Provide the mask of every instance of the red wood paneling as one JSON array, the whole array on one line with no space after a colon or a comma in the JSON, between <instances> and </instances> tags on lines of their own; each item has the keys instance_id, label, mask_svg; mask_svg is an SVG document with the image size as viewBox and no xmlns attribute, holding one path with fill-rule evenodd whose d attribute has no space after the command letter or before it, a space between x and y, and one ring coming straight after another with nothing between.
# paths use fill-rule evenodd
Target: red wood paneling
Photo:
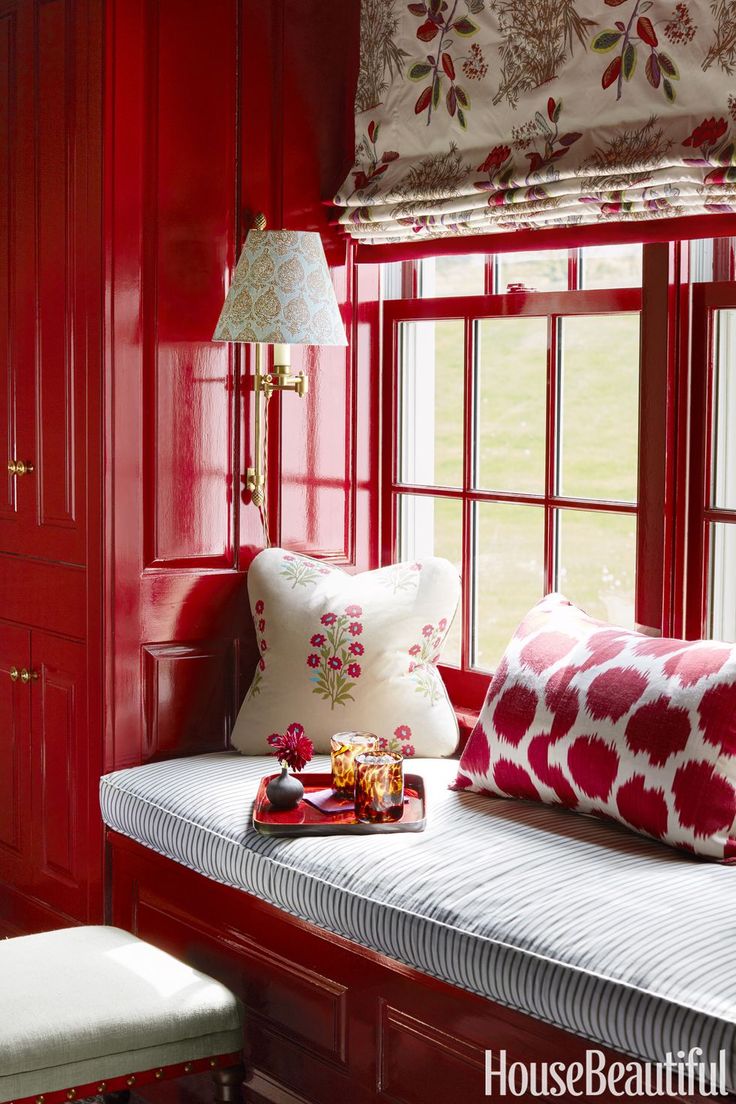
<instances>
[{"instance_id":1,"label":"red wood paneling","mask_svg":"<svg viewBox=\"0 0 736 1104\"><path fill-rule=\"evenodd\" d=\"M71 566L62 566L38 560L26 559L0 552L0 609L5 618L31 626L66 632L70 636L82 639L86 633L86 581L83 569Z\"/></svg>"},{"instance_id":2,"label":"red wood paneling","mask_svg":"<svg viewBox=\"0 0 736 1104\"><path fill-rule=\"evenodd\" d=\"M283 225L321 232L350 343L348 348L293 349L294 370L305 369L310 377L310 393L303 403L288 395L280 399L280 419L274 431L281 446L270 454L280 470L278 535L282 544L349 566L369 567L377 564L377 531L376 520L378 420L372 376L377 371L378 299L378 271L369 267L361 275L360 289L351 244L330 224L324 200L332 197L349 166L353 143L353 97L358 63L359 5L284 0L281 30L283 49L278 95L282 98L275 166L282 181L279 216ZM316 59L323 57L326 42L341 43L320 67L319 81L314 78Z\"/></svg>"},{"instance_id":3,"label":"red wood paneling","mask_svg":"<svg viewBox=\"0 0 736 1104\"><path fill-rule=\"evenodd\" d=\"M33 799L31 804L35 896L68 915L83 919L87 916L87 871L91 856L100 851L101 837L97 817L91 817L92 791L99 768L99 752L89 746L86 717L85 670L85 650L82 645L48 633L34 632L32 636L31 659L33 672L38 678L29 685L31 703Z\"/></svg>"},{"instance_id":4,"label":"red wood paneling","mask_svg":"<svg viewBox=\"0 0 736 1104\"><path fill-rule=\"evenodd\" d=\"M88 217L86 129L89 87L86 78L87 38L83 4L76 9L66 0L49 0L42 4L21 3L17 9L17 40L24 60L13 75L14 87L9 103L15 117L14 154L9 171L14 210L11 314L16 432L11 457L33 464L33 472L14 479L18 513L15 524L2 527L1 549L59 562L84 563L85 554L85 402L88 348L86 325L86 277L83 254Z\"/></svg>"},{"instance_id":5,"label":"red wood paneling","mask_svg":"<svg viewBox=\"0 0 736 1104\"><path fill-rule=\"evenodd\" d=\"M235 480L233 366L230 346L210 340L225 294L223 277L233 263L236 210L237 4L232 0L208 4L206 21L198 6L172 2L145 5L145 94L142 309L144 515L145 564L192 564L233 567L234 563L233 485Z\"/></svg>"},{"instance_id":6,"label":"red wood paneling","mask_svg":"<svg viewBox=\"0 0 736 1104\"><path fill-rule=\"evenodd\" d=\"M9 675L12 668L17 670L30 667L31 635L28 630L0 620L0 744L0 878L18 883L25 880L30 857L30 841L31 819L28 815L30 802L31 766L30 757L30 689L19 680L13 681Z\"/></svg>"},{"instance_id":7,"label":"red wood paneling","mask_svg":"<svg viewBox=\"0 0 736 1104\"><path fill-rule=\"evenodd\" d=\"M239 384L232 347L210 341L234 261L238 207L238 77L240 6L235 0L213 0L204 19L199 8L170 1L136 0L112 8L108 31L108 226L108 293L114 312L109 333L107 370L113 394L109 439L112 508L108 567L109 641L112 664L108 723L107 766L135 763L152 757L222 745L233 715L242 640L251 631L244 613L245 583L238 552L240 446L237 407Z\"/></svg>"},{"instance_id":8,"label":"red wood paneling","mask_svg":"<svg viewBox=\"0 0 736 1104\"><path fill-rule=\"evenodd\" d=\"M14 458L16 446L15 394L17 370L14 343L14 277L15 269L16 167L17 116L16 105L16 13L11 10L0 15L0 149L0 520L12 520L16 509L16 480L6 472L6 460Z\"/></svg>"},{"instance_id":9,"label":"red wood paneling","mask_svg":"<svg viewBox=\"0 0 736 1104\"><path fill-rule=\"evenodd\" d=\"M234 642L227 640L210 642L204 641L191 644L161 644L144 646L142 651L145 730L144 758L171 756L225 749L234 719L234 676L236 667Z\"/></svg>"}]
</instances>

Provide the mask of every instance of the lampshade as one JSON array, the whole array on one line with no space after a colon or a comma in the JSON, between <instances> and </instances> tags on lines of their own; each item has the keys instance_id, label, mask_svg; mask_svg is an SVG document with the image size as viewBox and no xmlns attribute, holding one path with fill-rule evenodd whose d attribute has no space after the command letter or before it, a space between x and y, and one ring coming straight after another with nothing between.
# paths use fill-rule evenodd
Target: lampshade
<instances>
[{"instance_id":1,"label":"lampshade","mask_svg":"<svg viewBox=\"0 0 736 1104\"><path fill-rule=\"evenodd\" d=\"M214 333L214 340L254 342L346 346L347 341L319 234L314 232L252 229L249 233Z\"/></svg>"}]
</instances>

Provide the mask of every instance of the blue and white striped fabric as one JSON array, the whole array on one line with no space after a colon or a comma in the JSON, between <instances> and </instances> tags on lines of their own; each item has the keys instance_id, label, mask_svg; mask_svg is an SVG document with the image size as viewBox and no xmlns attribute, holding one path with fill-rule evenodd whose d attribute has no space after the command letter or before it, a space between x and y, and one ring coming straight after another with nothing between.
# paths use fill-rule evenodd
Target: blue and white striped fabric
<instances>
[{"instance_id":1,"label":"blue and white striped fabric","mask_svg":"<svg viewBox=\"0 0 736 1104\"><path fill-rule=\"evenodd\" d=\"M103 819L112 828L214 880L243 889L296 916L448 982L622 1052L653 1060L664 1060L667 1053L701 1046L711 1062L727 1051L732 1091L736 1080L736 868L703 863L618 828L560 809L448 791L457 763L444 760L416 760L412 768L425 777L430 823L423 834L285 839L260 837L251 826L252 804L260 777L274 769L272 759L226 752L148 765L107 775L100 784ZM330 769L322 756L311 765L314 770Z\"/></svg>"}]
</instances>

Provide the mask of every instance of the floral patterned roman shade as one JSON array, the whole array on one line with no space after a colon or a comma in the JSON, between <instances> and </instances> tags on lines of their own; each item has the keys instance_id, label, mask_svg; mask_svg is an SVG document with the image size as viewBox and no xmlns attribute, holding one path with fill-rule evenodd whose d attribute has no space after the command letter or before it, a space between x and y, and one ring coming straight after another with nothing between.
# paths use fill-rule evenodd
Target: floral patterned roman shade
<instances>
[{"instance_id":1,"label":"floral patterned roman shade","mask_svg":"<svg viewBox=\"0 0 736 1104\"><path fill-rule=\"evenodd\" d=\"M568 225L736 211L736 0L439 0L362 0L360 69L356 98L356 162L334 202L345 209L340 219L353 236L369 244Z\"/></svg>"}]
</instances>

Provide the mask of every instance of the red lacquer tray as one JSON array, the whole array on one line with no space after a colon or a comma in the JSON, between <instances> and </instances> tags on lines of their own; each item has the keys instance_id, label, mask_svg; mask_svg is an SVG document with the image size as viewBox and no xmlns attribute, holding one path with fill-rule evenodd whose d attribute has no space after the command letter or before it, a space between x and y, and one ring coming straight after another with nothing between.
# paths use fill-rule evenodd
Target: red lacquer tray
<instances>
[{"instance_id":1,"label":"red lacquer tray","mask_svg":"<svg viewBox=\"0 0 736 1104\"><path fill-rule=\"evenodd\" d=\"M424 783L420 775L406 773L405 778L405 799L403 815L400 820L382 824L368 824L357 821L354 810L351 805L343 812L326 814L302 799L295 809L287 811L278 811L272 808L266 796L266 786L274 775L264 777L261 781L256 798L253 815L253 827L261 834L275 836L337 835L346 834L378 834L423 831L426 825L426 803ZM294 775L304 786L305 794L330 788L332 780L330 773L303 773Z\"/></svg>"}]
</instances>

